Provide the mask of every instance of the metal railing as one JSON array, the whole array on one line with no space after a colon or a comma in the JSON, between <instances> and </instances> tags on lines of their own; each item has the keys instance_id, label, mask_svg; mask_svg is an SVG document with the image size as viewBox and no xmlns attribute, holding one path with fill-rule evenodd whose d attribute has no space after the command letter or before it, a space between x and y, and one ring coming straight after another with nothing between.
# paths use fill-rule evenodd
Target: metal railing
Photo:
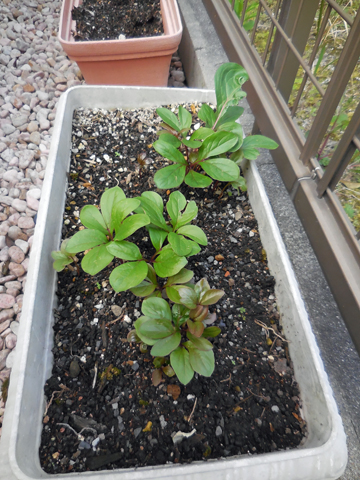
<instances>
[{"instance_id":1,"label":"metal railing","mask_svg":"<svg viewBox=\"0 0 360 480\"><path fill-rule=\"evenodd\" d=\"M254 5L254 1L243 0L241 12L236 11L236 0L203 0L221 41L230 60L242 64L249 74L250 80L244 87L248 95L248 100L256 120L254 132L259 131L279 142L279 148L273 152L273 157L310 240L357 349L360 354L360 233L356 232L338 198L335 189L356 150L360 150L360 104L355 110L350 121L339 142L326 169L320 167L318 153L360 56L360 11L353 18L335 0L273 0L270 7L270 1L257 0L258 6L252 28L244 28L248 5ZM331 15L337 14L346 25L348 33L329 82L320 82L314 71L314 62L319 56L319 47ZM322 100L306 137L295 119L299 106L305 95L306 86L310 83ZM270 25L264 50L260 56L254 45L256 34L261 26L261 15L265 14ZM314 22L317 15L317 32L313 36ZM312 36L313 44L309 47L309 37ZM299 80L299 66L303 73Z\"/></svg>"}]
</instances>

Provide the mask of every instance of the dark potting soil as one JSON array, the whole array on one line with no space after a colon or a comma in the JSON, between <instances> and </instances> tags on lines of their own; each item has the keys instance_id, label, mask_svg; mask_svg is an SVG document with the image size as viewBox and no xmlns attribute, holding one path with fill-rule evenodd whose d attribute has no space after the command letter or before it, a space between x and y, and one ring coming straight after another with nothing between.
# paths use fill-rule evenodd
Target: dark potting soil
<instances>
[{"instance_id":1,"label":"dark potting soil","mask_svg":"<svg viewBox=\"0 0 360 480\"><path fill-rule=\"evenodd\" d=\"M120 34L125 38L131 38L163 35L163 29L160 5L160 0L84 0L82 4L72 9L72 17L76 22L76 32L74 32L74 40L79 41L110 40L119 39Z\"/></svg>"},{"instance_id":2,"label":"dark potting soil","mask_svg":"<svg viewBox=\"0 0 360 480\"><path fill-rule=\"evenodd\" d=\"M59 274L58 281L59 309L55 312L53 373L44 386L47 402L40 451L41 465L47 473L123 468L170 463L189 463L193 461L269 452L298 447L306 433L301 411L301 403L288 352L288 345L283 336L274 293L274 279L269 272L256 221L246 194L233 192L221 194L221 188L195 189L182 185L179 189L187 199L195 200L199 208L198 217L193 221L205 231L209 243L195 256L190 258L187 267L195 272L195 282L206 276L211 287L225 289L225 296L211 309L217 313L216 325L221 328L221 334L214 340L215 372L208 378L196 375L186 387L175 378L166 377L157 388L150 383L153 365L150 353L141 354L138 346L125 341L134 321L141 315L141 300L130 293L114 293L108 281L109 272L116 266L116 259L107 270L93 277L72 268ZM125 111L77 110L73 125L72 163L64 218L63 237L71 236L80 227L79 212L84 204L98 204L104 189L119 185L128 197L139 196L144 190L155 189L152 174L166 163L152 148L160 120L153 110ZM155 252L144 228L131 237L147 258ZM194 434L175 445L172 437L178 431ZM159 191L165 200L171 191ZM188 110L194 113L198 106L188 105Z\"/></svg>"}]
</instances>

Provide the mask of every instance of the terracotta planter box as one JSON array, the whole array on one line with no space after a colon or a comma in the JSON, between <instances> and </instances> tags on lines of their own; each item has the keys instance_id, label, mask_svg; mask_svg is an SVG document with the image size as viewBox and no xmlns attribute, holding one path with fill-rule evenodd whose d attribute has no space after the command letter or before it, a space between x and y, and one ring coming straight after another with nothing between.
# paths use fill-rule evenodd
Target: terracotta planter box
<instances>
[{"instance_id":1,"label":"terracotta planter box","mask_svg":"<svg viewBox=\"0 0 360 480\"><path fill-rule=\"evenodd\" d=\"M78 107L111 109L120 107L128 109L188 102L214 102L214 92L209 90L125 87L85 87L73 87L63 95L59 103L32 249L20 325L15 363L12 372L0 446L0 480L39 480L52 477L41 470L38 453L45 403L43 387L46 379L51 375L53 335L53 309L56 305L56 273L52 266L51 251L58 248L61 235L67 176L69 170L73 111ZM269 269L276 280L275 290L285 335L289 341L289 350L302 399L302 413L307 423L308 436L300 448L255 455L240 455L229 458L180 465L172 464L147 467L54 475L57 480L166 480L336 480L344 472L347 460L346 439L342 424L289 259L255 163L251 162L243 165L250 201L257 220L263 245L267 253Z\"/></svg>"},{"instance_id":2,"label":"terracotta planter box","mask_svg":"<svg viewBox=\"0 0 360 480\"><path fill-rule=\"evenodd\" d=\"M182 24L176 0L161 0L161 10L163 22L164 35L160 36L127 39L123 40L85 41L75 42L71 32L75 30L75 23L72 19L72 9L82 3L82 0L64 0L61 8L59 31L59 40L64 50L71 60L76 61L84 77L87 84L118 85L167 86L169 70L172 54L177 50L182 34Z\"/></svg>"}]
</instances>

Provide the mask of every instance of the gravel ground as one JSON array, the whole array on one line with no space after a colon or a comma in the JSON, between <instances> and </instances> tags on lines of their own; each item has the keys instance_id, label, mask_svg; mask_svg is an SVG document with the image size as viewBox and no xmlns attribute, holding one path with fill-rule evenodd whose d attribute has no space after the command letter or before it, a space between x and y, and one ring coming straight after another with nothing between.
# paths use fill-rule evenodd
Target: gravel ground
<instances>
[{"instance_id":1,"label":"gravel ground","mask_svg":"<svg viewBox=\"0 0 360 480\"><path fill-rule=\"evenodd\" d=\"M27 271L34 231L53 128L57 103L62 93L70 87L84 83L77 64L69 60L63 51L57 39L59 16L61 1L11 0L3 0L0 4L0 389L9 377L13 364ZM169 86L183 87L185 78L182 71L180 59L174 55L170 70ZM5 403L0 392L0 436Z\"/></svg>"}]
</instances>

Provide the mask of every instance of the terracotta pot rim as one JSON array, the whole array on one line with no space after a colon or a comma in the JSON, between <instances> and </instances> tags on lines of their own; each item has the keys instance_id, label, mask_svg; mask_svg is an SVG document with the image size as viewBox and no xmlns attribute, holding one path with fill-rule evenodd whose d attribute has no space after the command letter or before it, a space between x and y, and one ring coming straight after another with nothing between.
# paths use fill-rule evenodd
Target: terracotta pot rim
<instances>
[{"instance_id":1,"label":"terracotta pot rim","mask_svg":"<svg viewBox=\"0 0 360 480\"><path fill-rule=\"evenodd\" d=\"M135 56L144 57L151 52L154 56L172 54L177 50L182 34L182 26L180 20L180 16L176 0L161 0L161 10L163 19L164 31L164 35L117 40L86 41L76 42L70 33L75 28L75 23L71 17L71 12L72 8L82 3L81 0L64 0L62 5L58 37L60 42L70 57L74 55L81 57L92 57L101 56L103 60L107 59L111 59L113 55L120 55L128 58Z\"/></svg>"}]
</instances>

